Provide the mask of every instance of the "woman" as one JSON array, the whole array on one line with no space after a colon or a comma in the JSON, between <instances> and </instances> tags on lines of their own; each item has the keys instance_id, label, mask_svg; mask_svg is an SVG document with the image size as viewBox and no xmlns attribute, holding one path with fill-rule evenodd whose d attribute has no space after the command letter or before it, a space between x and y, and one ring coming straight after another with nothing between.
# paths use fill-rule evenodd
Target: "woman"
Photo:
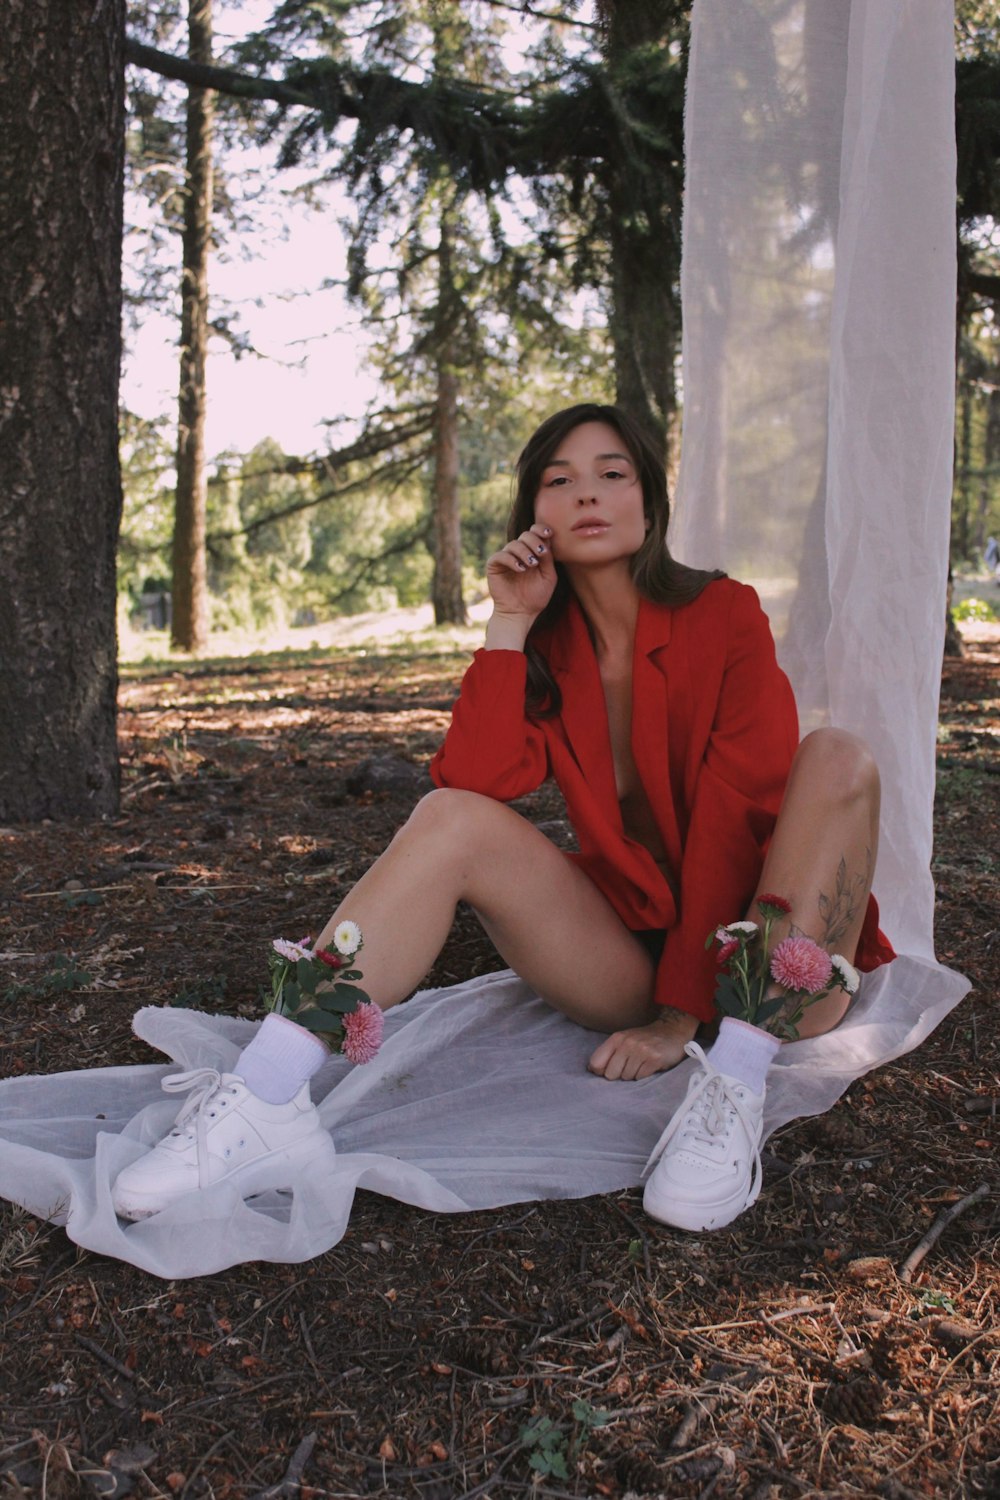
<instances>
[{"instance_id":1,"label":"woman","mask_svg":"<svg viewBox=\"0 0 1000 1500\"><path fill-rule=\"evenodd\" d=\"M727 1027L707 1057L693 1040L699 1024L712 1021L715 960L704 944L713 927L744 915L761 891L781 892L792 904L787 923L866 969L891 959L870 894L878 831L879 776L864 744L842 731L817 731L799 746L794 701L777 663L768 624L752 588L674 562L665 546L669 508L662 459L640 429L618 408L586 403L543 422L522 453L507 543L486 565L494 612L463 685L444 744L430 766L436 786L331 918L315 945L326 948L339 922L354 921L364 934L365 986L383 1009L407 997L429 969L447 937L459 900L471 904L501 956L546 1001L581 1025L606 1034L590 1058L589 1069L610 1081L640 1080L694 1055L700 1067L646 1190L646 1206L657 1218L695 1230L729 1222L757 1195L764 1080L777 1040L753 1027ZM328 1055L323 1041L285 1018L270 1015L219 1087L186 1111L170 1136L119 1176L114 1195L117 1212L134 1219L158 1211L179 1194L235 1174L244 1195L280 1185L330 1147L309 1097L308 1080ZM561 787L580 848L568 858L505 802L532 791L550 773ZM841 1020L850 997L837 988L806 1012L799 1034L820 1035Z\"/></svg>"}]
</instances>

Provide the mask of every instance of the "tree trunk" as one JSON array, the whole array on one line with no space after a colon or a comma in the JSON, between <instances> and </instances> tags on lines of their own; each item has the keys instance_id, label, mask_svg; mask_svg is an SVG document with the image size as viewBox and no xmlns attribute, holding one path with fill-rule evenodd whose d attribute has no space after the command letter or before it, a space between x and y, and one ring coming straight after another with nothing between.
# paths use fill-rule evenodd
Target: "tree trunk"
<instances>
[{"instance_id":1,"label":"tree trunk","mask_svg":"<svg viewBox=\"0 0 1000 1500\"><path fill-rule=\"evenodd\" d=\"M957 436L956 488L957 514L953 531L955 549L959 558L966 561L970 555L970 532L972 441L972 391L971 382L967 377L961 384L959 396L959 424Z\"/></svg>"},{"instance_id":2,"label":"tree trunk","mask_svg":"<svg viewBox=\"0 0 1000 1500\"><path fill-rule=\"evenodd\" d=\"M623 205L620 213L612 188L611 241L612 280L609 325L613 346L616 402L638 419L660 441L665 461L669 462L670 427L676 411L675 363L679 352L680 318L677 300L679 289L679 265L670 246L630 224Z\"/></svg>"},{"instance_id":3,"label":"tree trunk","mask_svg":"<svg viewBox=\"0 0 1000 1500\"><path fill-rule=\"evenodd\" d=\"M115 554L121 510L117 412L120 348L122 205L124 132L124 0L84 6L56 4L53 0L5 0L4 19L5 79L0 95L0 216L7 235L0 288L0 820L9 821L115 813L120 795L115 719L117 682Z\"/></svg>"},{"instance_id":4,"label":"tree trunk","mask_svg":"<svg viewBox=\"0 0 1000 1500\"><path fill-rule=\"evenodd\" d=\"M172 643L177 647L194 653L206 648L208 637L208 605L206 559L206 484L205 467L206 371L208 335L208 259L210 254L213 182L212 145L213 95L204 89L189 88L186 125L186 183L183 246L181 344L178 414L177 473L172 562ZM200 64L212 62L212 0L189 0L189 57Z\"/></svg>"},{"instance_id":5,"label":"tree trunk","mask_svg":"<svg viewBox=\"0 0 1000 1500\"><path fill-rule=\"evenodd\" d=\"M467 620L462 590L462 550L459 493L458 397L459 383L453 362L451 329L455 291L452 282L449 210L442 210L438 260L438 296L436 350L437 370L434 445L433 503L434 568L432 587L435 624L465 624Z\"/></svg>"},{"instance_id":6,"label":"tree trunk","mask_svg":"<svg viewBox=\"0 0 1000 1500\"><path fill-rule=\"evenodd\" d=\"M952 610L953 588L952 570L949 568L946 596L946 608L945 633L943 651L944 658L965 657L964 643Z\"/></svg>"},{"instance_id":7,"label":"tree trunk","mask_svg":"<svg viewBox=\"0 0 1000 1500\"><path fill-rule=\"evenodd\" d=\"M677 405L675 369L680 347L680 217L663 208L664 183L658 183L652 193L656 203L637 200L638 179L614 161L607 182L611 263L609 322L615 369L615 399L660 440L665 460L669 461L670 436ZM605 58L612 67L635 48L665 47L672 38L679 39L687 24L685 5L676 0L600 0L597 9Z\"/></svg>"},{"instance_id":8,"label":"tree trunk","mask_svg":"<svg viewBox=\"0 0 1000 1500\"><path fill-rule=\"evenodd\" d=\"M432 588L435 624L466 624L466 614L462 590L462 554L459 503L458 376L442 361L438 369L435 426L433 504L433 526L435 561Z\"/></svg>"},{"instance_id":9,"label":"tree trunk","mask_svg":"<svg viewBox=\"0 0 1000 1500\"><path fill-rule=\"evenodd\" d=\"M1000 388L991 388L986 397L986 412L980 488L972 550L981 558L984 551L989 528L988 519L996 476L994 467L1000 452Z\"/></svg>"}]
</instances>

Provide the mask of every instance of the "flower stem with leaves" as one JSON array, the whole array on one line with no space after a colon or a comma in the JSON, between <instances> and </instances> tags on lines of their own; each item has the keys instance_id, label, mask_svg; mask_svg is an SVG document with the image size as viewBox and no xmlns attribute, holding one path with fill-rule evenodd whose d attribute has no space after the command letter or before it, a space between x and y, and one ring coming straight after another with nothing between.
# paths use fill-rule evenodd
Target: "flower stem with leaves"
<instances>
[{"instance_id":1,"label":"flower stem with leaves","mask_svg":"<svg viewBox=\"0 0 1000 1500\"><path fill-rule=\"evenodd\" d=\"M741 1020L790 1041L798 1039L798 1026L806 1007L819 1001L840 985L852 996L858 988L859 974L842 955L832 955L811 939L795 931L772 948L773 925L791 914L791 904L781 896L766 893L756 900L762 921L743 920L719 927L708 936L706 947L718 942L720 971L714 1000L720 1016Z\"/></svg>"}]
</instances>

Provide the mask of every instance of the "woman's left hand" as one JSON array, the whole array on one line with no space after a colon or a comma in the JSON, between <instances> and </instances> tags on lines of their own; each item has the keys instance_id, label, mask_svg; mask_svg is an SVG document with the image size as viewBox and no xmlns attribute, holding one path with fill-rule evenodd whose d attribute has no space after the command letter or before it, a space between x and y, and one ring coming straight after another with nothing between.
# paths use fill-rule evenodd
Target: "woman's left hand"
<instances>
[{"instance_id":1,"label":"woman's left hand","mask_svg":"<svg viewBox=\"0 0 1000 1500\"><path fill-rule=\"evenodd\" d=\"M588 1064L589 1071L611 1080L635 1081L669 1069L685 1059L685 1043L693 1039L698 1026L697 1017L666 1007L663 1014L650 1024L613 1033L593 1053Z\"/></svg>"}]
</instances>

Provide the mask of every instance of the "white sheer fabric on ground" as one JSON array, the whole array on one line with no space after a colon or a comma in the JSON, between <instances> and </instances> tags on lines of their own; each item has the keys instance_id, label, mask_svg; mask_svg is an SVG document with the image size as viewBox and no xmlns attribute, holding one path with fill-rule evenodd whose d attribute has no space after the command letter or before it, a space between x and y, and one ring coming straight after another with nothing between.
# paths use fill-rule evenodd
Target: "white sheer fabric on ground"
<instances>
[{"instance_id":1,"label":"white sheer fabric on ground","mask_svg":"<svg viewBox=\"0 0 1000 1500\"><path fill-rule=\"evenodd\" d=\"M245 1261L299 1262L327 1250L343 1238L357 1187L437 1212L455 1212L538 1198L575 1197L637 1185L647 1155L684 1093L692 1064L636 1084L611 1083L586 1073L586 1060L599 1037L556 1015L509 972L423 995L388 1016L388 1038L375 1062L355 1069L335 1058L314 1081L313 1093L339 1152L336 1173L300 1181L292 1194L270 1193L244 1203L232 1188L188 1196L154 1218L129 1226L115 1219L110 1188L119 1170L168 1129L178 1102L161 1094L160 1081L168 1072L204 1066L228 1070L257 1023L170 1008L141 1010L135 1020L138 1034L174 1059L173 1066L122 1067L0 1082L0 1194L64 1225L74 1242L170 1279L205 1274ZM826 1111L857 1075L916 1046L950 1007L931 964L905 959L866 978L846 1022L832 1037L785 1046L768 1079L767 1132L798 1116Z\"/></svg>"},{"instance_id":2,"label":"white sheer fabric on ground","mask_svg":"<svg viewBox=\"0 0 1000 1500\"><path fill-rule=\"evenodd\" d=\"M766 1128L827 1109L855 1077L915 1047L965 993L966 982L934 962L929 854L949 516L954 318L954 163L951 10L948 0L695 0L687 127L688 182L683 279L685 428L674 546L679 556L755 583L771 616L807 729L828 721L860 731L873 746L884 776L883 837L876 883L886 929L903 958L867 977L846 1021L832 1036L784 1048L769 1077ZM191 1197L144 1224L119 1225L109 1203L114 1173L169 1126L177 1105L159 1092L163 1065L13 1080L0 1085L0 1192L36 1213L59 1218L74 1241L168 1277L204 1274L244 1260L300 1261L333 1246L343 1234L358 1186L444 1213L543 1197L579 1196L636 1185L647 1153L683 1095L691 1065L638 1084L610 1084L585 1072L596 1038L549 1011L507 975L428 994L389 1016L389 1040L375 1063L353 1071L331 1061L315 1091L339 1152L336 1175L243 1204L231 1190ZM183 1068L231 1065L253 1026L173 1009L139 1013L138 1032Z\"/></svg>"}]
</instances>

